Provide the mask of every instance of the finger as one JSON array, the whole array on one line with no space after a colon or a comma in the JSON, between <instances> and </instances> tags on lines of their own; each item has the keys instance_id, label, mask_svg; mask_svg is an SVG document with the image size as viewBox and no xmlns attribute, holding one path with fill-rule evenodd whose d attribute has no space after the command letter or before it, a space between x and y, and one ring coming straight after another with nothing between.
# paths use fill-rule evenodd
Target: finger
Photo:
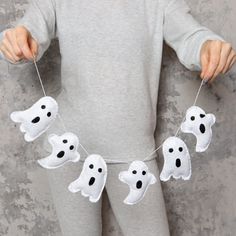
<instances>
[{"instance_id":1,"label":"finger","mask_svg":"<svg viewBox=\"0 0 236 236\"><path fill-rule=\"evenodd\" d=\"M36 41L32 38L30 38L29 41L30 49L32 54L35 59L38 53L38 45Z\"/></svg>"},{"instance_id":2,"label":"finger","mask_svg":"<svg viewBox=\"0 0 236 236\"><path fill-rule=\"evenodd\" d=\"M205 75L206 79L211 79L215 72L219 64L221 52L222 47L222 43L219 41L215 41L211 43L209 55L210 58L207 71Z\"/></svg>"},{"instance_id":3,"label":"finger","mask_svg":"<svg viewBox=\"0 0 236 236\"><path fill-rule=\"evenodd\" d=\"M20 58L21 59L23 58L23 54L17 43L17 40L15 30L14 31L12 30L8 30L5 35L6 37L10 43L16 56Z\"/></svg>"},{"instance_id":4,"label":"finger","mask_svg":"<svg viewBox=\"0 0 236 236\"><path fill-rule=\"evenodd\" d=\"M227 62L227 60L230 54L232 49L231 45L227 43L228 44L224 44L222 48L220 58L219 63L217 67L213 76L212 75L212 79L215 79L222 71L223 73L223 70Z\"/></svg>"},{"instance_id":5,"label":"finger","mask_svg":"<svg viewBox=\"0 0 236 236\"><path fill-rule=\"evenodd\" d=\"M205 52L202 56L201 54L201 66L202 70L201 75L200 75L202 79L205 79L205 75L208 67L209 59L209 52Z\"/></svg>"},{"instance_id":6,"label":"finger","mask_svg":"<svg viewBox=\"0 0 236 236\"><path fill-rule=\"evenodd\" d=\"M236 55L235 55L232 60L230 64L229 68L230 70L235 63L236 61Z\"/></svg>"},{"instance_id":7,"label":"finger","mask_svg":"<svg viewBox=\"0 0 236 236\"><path fill-rule=\"evenodd\" d=\"M5 38L2 42L2 46L3 45L6 50L7 48L7 50L11 55L14 59L16 61L18 61L22 58L20 58L16 55L12 46L9 41Z\"/></svg>"},{"instance_id":8,"label":"finger","mask_svg":"<svg viewBox=\"0 0 236 236\"><path fill-rule=\"evenodd\" d=\"M29 46L28 38L28 34L25 32L23 33L18 33L16 36L18 45L21 50L23 54L26 59L31 60L32 58L32 53Z\"/></svg>"},{"instance_id":9,"label":"finger","mask_svg":"<svg viewBox=\"0 0 236 236\"><path fill-rule=\"evenodd\" d=\"M235 56L235 54L234 50L231 50L230 54L229 55L226 63L223 69L223 73L226 73L227 72L230 65L234 56Z\"/></svg>"},{"instance_id":10,"label":"finger","mask_svg":"<svg viewBox=\"0 0 236 236\"><path fill-rule=\"evenodd\" d=\"M205 75L208 67L209 59L209 46L211 41L206 41L202 46L200 54L201 66L202 70L201 75L200 75L202 79L205 79Z\"/></svg>"},{"instance_id":11,"label":"finger","mask_svg":"<svg viewBox=\"0 0 236 236\"><path fill-rule=\"evenodd\" d=\"M236 54L232 59L229 66L228 67L225 73L229 71L232 67L236 61Z\"/></svg>"},{"instance_id":12,"label":"finger","mask_svg":"<svg viewBox=\"0 0 236 236\"><path fill-rule=\"evenodd\" d=\"M15 59L14 58L11 54L3 44L1 44L0 47L0 49L6 59L12 63L16 63Z\"/></svg>"}]
</instances>

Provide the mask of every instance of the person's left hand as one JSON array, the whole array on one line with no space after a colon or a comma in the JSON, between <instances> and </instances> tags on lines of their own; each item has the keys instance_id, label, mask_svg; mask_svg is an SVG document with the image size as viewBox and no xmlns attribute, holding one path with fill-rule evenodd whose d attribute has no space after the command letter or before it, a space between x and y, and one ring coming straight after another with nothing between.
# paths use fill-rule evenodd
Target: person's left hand
<instances>
[{"instance_id":1,"label":"person's left hand","mask_svg":"<svg viewBox=\"0 0 236 236\"><path fill-rule=\"evenodd\" d=\"M218 75L221 74L225 74L233 65L236 61L236 53L232 47L230 43L225 42L218 40L207 40L203 45L201 49L200 56L201 65L202 67L201 78L208 81L213 82Z\"/></svg>"}]
</instances>

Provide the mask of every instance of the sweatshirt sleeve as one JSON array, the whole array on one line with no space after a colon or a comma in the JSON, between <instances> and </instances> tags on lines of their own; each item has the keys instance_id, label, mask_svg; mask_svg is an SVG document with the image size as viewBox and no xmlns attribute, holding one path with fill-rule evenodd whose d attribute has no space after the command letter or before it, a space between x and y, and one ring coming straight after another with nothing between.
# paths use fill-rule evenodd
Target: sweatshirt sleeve
<instances>
[{"instance_id":1,"label":"sweatshirt sleeve","mask_svg":"<svg viewBox=\"0 0 236 236\"><path fill-rule=\"evenodd\" d=\"M44 53L48 48L52 39L55 38L56 32L55 6L53 0L31 0L29 5L22 19L21 19L14 24L14 27L19 26L24 26L31 34L38 44L38 53L37 60L38 60L42 57ZM3 35L3 31L0 36Z\"/></svg>"},{"instance_id":2,"label":"sweatshirt sleeve","mask_svg":"<svg viewBox=\"0 0 236 236\"><path fill-rule=\"evenodd\" d=\"M210 40L219 40L224 41L222 38L207 28L202 26L191 16L189 7L187 5L184 0L171 0L167 6L165 10L164 25L164 39L167 44L175 50L180 61L184 66L191 70L195 70L197 71L201 70L200 55L200 51L202 46L205 41Z\"/></svg>"}]
</instances>

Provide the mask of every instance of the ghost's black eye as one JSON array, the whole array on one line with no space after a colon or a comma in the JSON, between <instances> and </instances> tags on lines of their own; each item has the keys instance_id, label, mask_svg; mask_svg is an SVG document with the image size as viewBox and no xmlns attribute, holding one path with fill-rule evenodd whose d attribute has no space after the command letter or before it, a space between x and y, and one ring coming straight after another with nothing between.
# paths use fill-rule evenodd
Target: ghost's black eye
<instances>
[{"instance_id":1,"label":"ghost's black eye","mask_svg":"<svg viewBox=\"0 0 236 236\"><path fill-rule=\"evenodd\" d=\"M93 169L94 165L92 164L90 164L89 167L91 169Z\"/></svg>"},{"instance_id":2,"label":"ghost's black eye","mask_svg":"<svg viewBox=\"0 0 236 236\"><path fill-rule=\"evenodd\" d=\"M171 153L174 151L173 148L170 148L169 151Z\"/></svg>"},{"instance_id":3,"label":"ghost's black eye","mask_svg":"<svg viewBox=\"0 0 236 236\"><path fill-rule=\"evenodd\" d=\"M135 170L133 170L132 173L135 174L138 172Z\"/></svg>"},{"instance_id":4,"label":"ghost's black eye","mask_svg":"<svg viewBox=\"0 0 236 236\"><path fill-rule=\"evenodd\" d=\"M179 147L179 151L182 152L183 150L183 148L181 147Z\"/></svg>"},{"instance_id":5,"label":"ghost's black eye","mask_svg":"<svg viewBox=\"0 0 236 236\"><path fill-rule=\"evenodd\" d=\"M193 116L192 115L190 119L193 121L195 120L195 117Z\"/></svg>"},{"instance_id":6,"label":"ghost's black eye","mask_svg":"<svg viewBox=\"0 0 236 236\"><path fill-rule=\"evenodd\" d=\"M203 118L205 117L205 114L200 114L200 117Z\"/></svg>"},{"instance_id":7,"label":"ghost's black eye","mask_svg":"<svg viewBox=\"0 0 236 236\"><path fill-rule=\"evenodd\" d=\"M67 143L68 142L65 138L63 141L63 143Z\"/></svg>"},{"instance_id":8,"label":"ghost's black eye","mask_svg":"<svg viewBox=\"0 0 236 236\"><path fill-rule=\"evenodd\" d=\"M47 106L43 105L42 104L41 109L45 109L46 107Z\"/></svg>"},{"instance_id":9,"label":"ghost's black eye","mask_svg":"<svg viewBox=\"0 0 236 236\"><path fill-rule=\"evenodd\" d=\"M102 172L102 168L98 168L98 172L101 173Z\"/></svg>"},{"instance_id":10,"label":"ghost's black eye","mask_svg":"<svg viewBox=\"0 0 236 236\"><path fill-rule=\"evenodd\" d=\"M74 148L74 146L72 144L69 148L71 149L69 150L73 150Z\"/></svg>"},{"instance_id":11,"label":"ghost's black eye","mask_svg":"<svg viewBox=\"0 0 236 236\"><path fill-rule=\"evenodd\" d=\"M142 171L142 175L146 175L146 171Z\"/></svg>"},{"instance_id":12,"label":"ghost's black eye","mask_svg":"<svg viewBox=\"0 0 236 236\"><path fill-rule=\"evenodd\" d=\"M49 118L51 116L51 112L48 112L47 115Z\"/></svg>"}]
</instances>

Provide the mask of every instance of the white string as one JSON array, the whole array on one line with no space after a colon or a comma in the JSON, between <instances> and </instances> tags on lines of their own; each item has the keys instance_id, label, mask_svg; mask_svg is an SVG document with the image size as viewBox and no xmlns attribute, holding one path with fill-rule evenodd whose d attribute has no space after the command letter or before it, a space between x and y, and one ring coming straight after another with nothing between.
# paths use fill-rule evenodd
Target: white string
<instances>
[{"instance_id":1,"label":"white string","mask_svg":"<svg viewBox=\"0 0 236 236\"><path fill-rule=\"evenodd\" d=\"M63 120L60 114L58 112L58 117L62 125L65 132L67 132L67 129Z\"/></svg>"},{"instance_id":2,"label":"white string","mask_svg":"<svg viewBox=\"0 0 236 236\"><path fill-rule=\"evenodd\" d=\"M197 101L200 94L200 92L202 88L202 87L206 82L207 84L207 81L203 79L202 80L200 86L198 90L194 101L193 106L195 106Z\"/></svg>"},{"instance_id":3,"label":"white string","mask_svg":"<svg viewBox=\"0 0 236 236\"><path fill-rule=\"evenodd\" d=\"M107 163L116 164L128 164L134 161L134 159L130 159L126 160L128 159L124 160L120 159L118 160L114 159L110 159L104 158L104 159ZM142 161L149 161L155 159L155 157L154 155L151 159L150 157L158 150L156 148L154 151L153 150L149 156L148 154L149 159L145 160L145 159Z\"/></svg>"},{"instance_id":4,"label":"white string","mask_svg":"<svg viewBox=\"0 0 236 236\"><path fill-rule=\"evenodd\" d=\"M89 157L89 154L87 150L85 148L80 142L79 144L81 147L85 152Z\"/></svg>"},{"instance_id":5,"label":"white string","mask_svg":"<svg viewBox=\"0 0 236 236\"><path fill-rule=\"evenodd\" d=\"M151 156L161 148L164 142L164 140L152 153L145 157L143 161L145 162L145 161L149 160L150 156Z\"/></svg>"},{"instance_id":6,"label":"white string","mask_svg":"<svg viewBox=\"0 0 236 236\"><path fill-rule=\"evenodd\" d=\"M122 160L108 159L104 159L107 163L120 164L127 164L132 162L134 160ZM44 95L45 96L47 96L45 91L43 83L39 72L38 67L34 56L33 59L33 60L36 70ZM152 160L152 158L150 159L151 156L159 150L162 146L164 142L164 140L160 145L147 156L142 160L145 161L143 162ZM201 91L203 84L204 84L208 81L202 80L199 88L197 92L196 96L194 100L193 106L195 106ZM62 125L65 132L67 131L65 124L60 114L58 112L58 117L61 122ZM182 121L175 134L175 136L177 136L180 130L182 122L184 121L185 117L183 117ZM89 155L89 153L84 146L80 143L79 144L86 154Z\"/></svg>"},{"instance_id":7,"label":"white string","mask_svg":"<svg viewBox=\"0 0 236 236\"><path fill-rule=\"evenodd\" d=\"M41 85L42 90L44 94L44 96L47 96L45 91L41 77L37 66L35 57L33 57L33 61L35 66L38 77Z\"/></svg>"}]
</instances>

